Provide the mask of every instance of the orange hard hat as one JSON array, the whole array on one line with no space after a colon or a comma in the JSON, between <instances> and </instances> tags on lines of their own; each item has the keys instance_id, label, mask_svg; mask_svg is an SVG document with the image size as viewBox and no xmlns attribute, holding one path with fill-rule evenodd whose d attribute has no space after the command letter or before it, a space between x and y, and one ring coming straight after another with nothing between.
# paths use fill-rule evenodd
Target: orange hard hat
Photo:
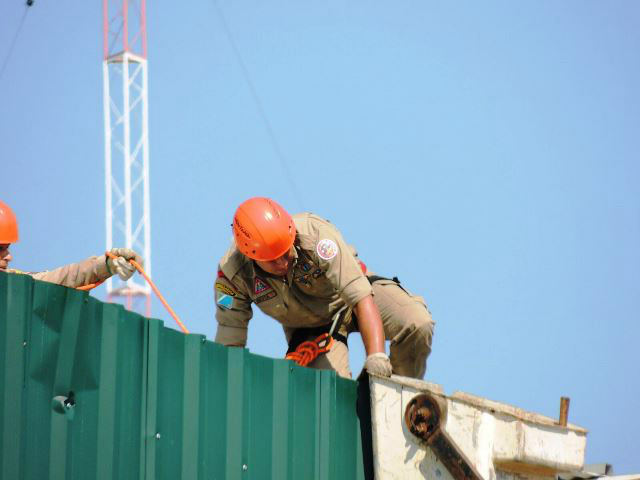
<instances>
[{"instance_id":1,"label":"orange hard hat","mask_svg":"<svg viewBox=\"0 0 640 480\"><path fill-rule=\"evenodd\" d=\"M10 207L4 202L0 201L0 244L5 244L16 243L19 238L17 221L14 213Z\"/></svg>"},{"instance_id":2,"label":"orange hard hat","mask_svg":"<svg viewBox=\"0 0 640 480\"><path fill-rule=\"evenodd\" d=\"M260 197L254 197L242 203L235 212L233 223L233 232L237 248L246 256L254 260L263 261L275 260L283 255L290 249L294 242L296 233L296 229L291 215L276 202L268 198Z\"/></svg>"}]
</instances>

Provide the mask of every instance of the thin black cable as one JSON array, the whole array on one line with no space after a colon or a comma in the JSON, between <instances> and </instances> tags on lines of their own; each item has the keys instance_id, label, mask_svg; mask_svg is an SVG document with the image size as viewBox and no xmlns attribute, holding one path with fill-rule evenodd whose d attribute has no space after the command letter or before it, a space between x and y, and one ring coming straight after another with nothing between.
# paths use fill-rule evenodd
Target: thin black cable
<instances>
[{"instance_id":1,"label":"thin black cable","mask_svg":"<svg viewBox=\"0 0 640 480\"><path fill-rule=\"evenodd\" d=\"M256 89L251 79L250 75L232 35L222 11L219 6L217 0L212 0L215 8L219 16L224 29L240 67L244 78L248 86L260 116L264 124L276 155L280 162L295 199L300 209L304 211L303 203L286 160L271 124L262 105Z\"/></svg>"},{"instance_id":2,"label":"thin black cable","mask_svg":"<svg viewBox=\"0 0 640 480\"><path fill-rule=\"evenodd\" d=\"M0 81L1 81L9 61L14 49L17 42L18 37L24 24L25 19L30 6L31 5L27 4L15 34L10 45L9 50L6 56L0 69Z\"/></svg>"}]
</instances>

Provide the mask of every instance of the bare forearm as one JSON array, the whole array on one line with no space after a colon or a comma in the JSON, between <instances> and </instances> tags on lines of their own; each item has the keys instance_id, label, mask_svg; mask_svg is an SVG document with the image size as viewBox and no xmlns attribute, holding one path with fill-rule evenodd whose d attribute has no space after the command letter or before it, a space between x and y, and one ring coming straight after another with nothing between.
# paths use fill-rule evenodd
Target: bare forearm
<instances>
[{"instance_id":1,"label":"bare forearm","mask_svg":"<svg viewBox=\"0 0 640 480\"><path fill-rule=\"evenodd\" d=\"M355 308L355 312L358 320L358 327L362 337L363 342L367 355L371 355L380 352L385 352L385 339L384 332L380 315L372 296L369 295L358 302Z\"/></svg>"}]
</instances>

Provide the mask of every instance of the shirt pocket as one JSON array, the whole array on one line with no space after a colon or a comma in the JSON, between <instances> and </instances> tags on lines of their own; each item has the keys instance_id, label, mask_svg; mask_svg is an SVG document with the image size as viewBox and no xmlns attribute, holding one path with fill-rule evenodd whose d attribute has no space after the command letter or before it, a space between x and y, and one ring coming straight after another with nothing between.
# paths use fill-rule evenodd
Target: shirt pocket
<instances>
[{"instance_id":1,"label":"shirt pocket","mask_svg":"<svg viewBox=\"0 0 640 480\"><path fill-rule=\"evenodd\" d=\"M285 317L288 309L282 295L282 293L271 287L269 290L253 298L253 303L264 313L278 320L280 320Z\"/></svg>"},{"instance_id":2,"label":"shirt pocket","mask_svg":"<svg viewBox=\"0 0 640 480\"><path fill-rule=\"evenodd\" d=\"M315 297L322 298L331 299L336 296L337 292L333 284L326 275L326 272L319 268L310 276L310 284L309 288L305 290L306 293Z\"/></svg>"}]
</instances>

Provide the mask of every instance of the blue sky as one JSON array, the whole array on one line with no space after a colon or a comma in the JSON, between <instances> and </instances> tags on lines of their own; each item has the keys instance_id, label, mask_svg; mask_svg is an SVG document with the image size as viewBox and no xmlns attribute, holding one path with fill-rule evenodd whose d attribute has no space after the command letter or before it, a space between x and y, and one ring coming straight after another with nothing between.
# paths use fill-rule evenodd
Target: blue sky
<instances>
[{"instance_id":1,"label":"blue sky","mask_svg":"<svg viewBox=\"0 0 640 480\"><path fill-rule=\"evenodd\" d=\"M640 377L637 347L640 336L640 56L640 4L632 1L500 2L324 2L196 0L192 2L148 2L151 188L153 272L156 283L192 331L215 336L213 286L217 261L229 244L232 213L239 202L255 195L272 196L291 211L310 210L333 221L370 267L383 275L397 275L410 290L425 296L437 324L427 380L442 384L447 393L462 390L551 416L558 414L560 396L571 396L570 421L589 429L587 463L612 462L617 473L640 472ZM14 266L30 271L52 268L104 251L104 183L101 2L36 1L27 16L0 82L0 152L3 180L0 196L20 215L21 242L14 247ZM277 323L257 313L251 324L249 347L254 353L281 357L286 347ZM0 6L0 61L4 61L25 7L21 0L5 0ZM224 27L226 22L274 136L270 135ZM350 339L353 370L359 372L364 358L358 337ZM154 300L153 315L172 325L171 319ZM294 195L282 158L299 193Z\"/></svg>"}]
</instances>

